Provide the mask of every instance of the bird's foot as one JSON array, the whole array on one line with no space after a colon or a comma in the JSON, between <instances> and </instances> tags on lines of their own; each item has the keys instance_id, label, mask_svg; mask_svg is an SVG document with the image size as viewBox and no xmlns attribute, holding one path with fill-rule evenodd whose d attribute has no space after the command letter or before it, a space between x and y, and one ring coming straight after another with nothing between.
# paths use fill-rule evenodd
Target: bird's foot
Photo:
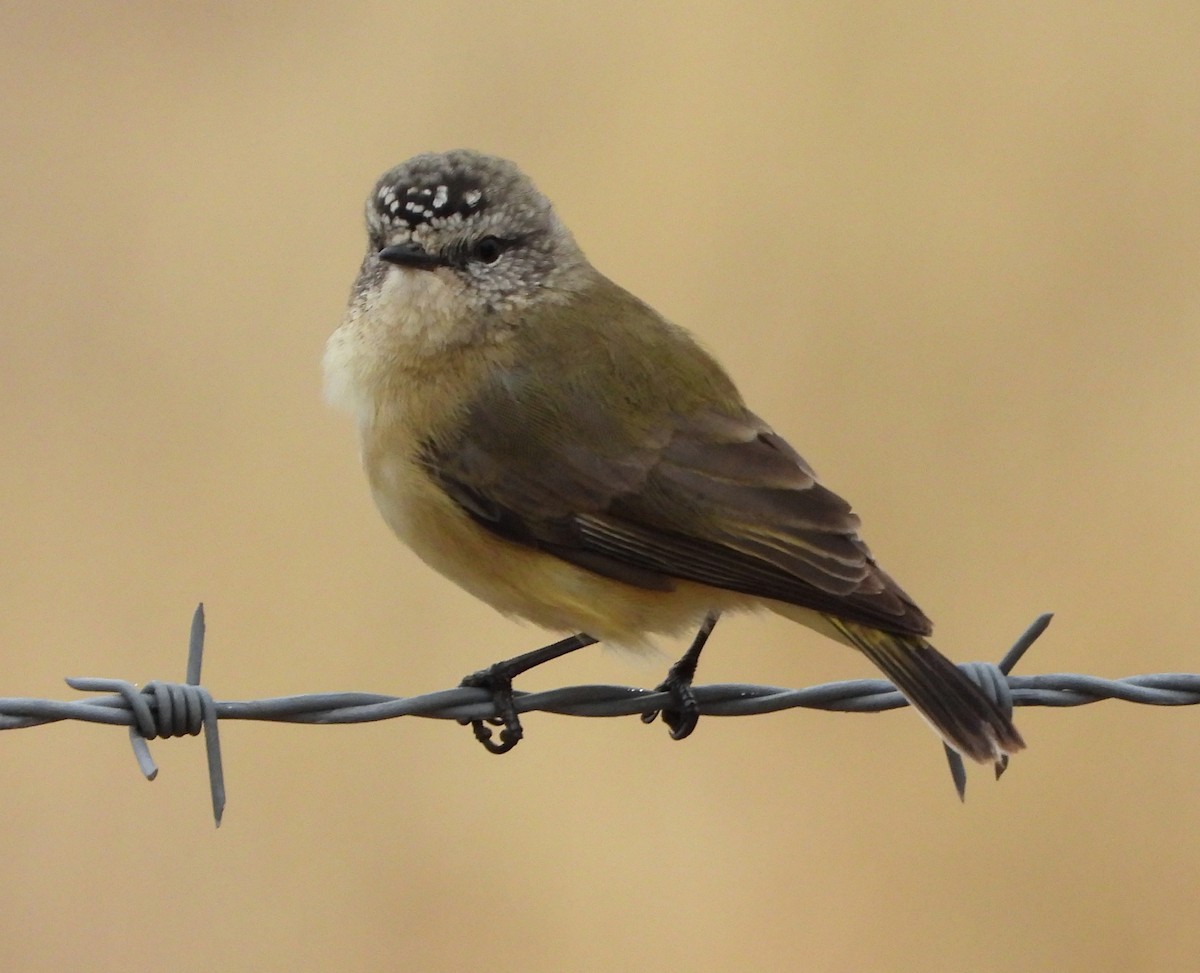
<instances>
[{"instance_id":1,"label":"bird's foot","mask_svg":"<svg viewBox=\"0 0 1200 973\"><path fill-rule=\"evenodd\" d=\"M657 687L655 691L669 693L670 703L659 710L644 713L641 720L647 724L651 723L661 714L662 720L669 727L671 739L682 740L693 732L699 720L699 705L692 690L692 686L701 653L719 617L719 613L713 612L706 617L687 652L671 667L665 680Z\"/></svg>"},{"instance_id":2,"label":"bird's foot","mask_svg":"<svg viewBox=\"0 0 1200 973\"><path fill-rule=\"evenodd\" d=\"M656 687L656 692L664 692L669 694L670 702L661 709L644 713L641 718L644 723L649 724L661 715L662 720L670 728L670 735L673 740L682 740L691 734L697 725L699 717L699 706L692 689L692 676L684 677L677 672L678 662L669 672L667 678Z\"/></svg>"},{"instance_id":3,"label":"bird's foot","mask_svg":"<svg viewBox=\"0 0 1200 973\"><path fill-rule=\"evenodd\" d=\"M514 700L513 678L537 666L595 643L595 639L581 632L555 643L494 664L464 678L460 683L461 687L485 689L491 696L495 715L486 719L459 721L471 725L475 737L490 753L501 754L511 751L523 738L523 730ZM502 727L498 741L493 738L491 727Z\"/></svg>"},{"instance_id":4,"label":"bird's foot","mask_svg":"<svg viewBox=\"0 0 1200 973\"><path fill-rule=\"evenodd\" d=\"M523 737L523 728L517 713L513 696L512 674L507 662L501 662L465 677L460 683L461 687L485 689L491 696L496 715L488 719L469 721L476 739L492 754L503 754L513 749ZM493 739L492 726L502 727L498 741Z\"/></svg>"}]
</instances>

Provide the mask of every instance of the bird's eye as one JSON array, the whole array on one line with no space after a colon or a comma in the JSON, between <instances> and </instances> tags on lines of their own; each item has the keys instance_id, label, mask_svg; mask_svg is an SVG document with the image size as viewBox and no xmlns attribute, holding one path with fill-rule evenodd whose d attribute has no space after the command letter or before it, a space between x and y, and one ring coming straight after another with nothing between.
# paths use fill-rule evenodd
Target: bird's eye
<instances>
[{"instance_id":1,"label":"bird's eye","mask_svg":"<svg viewBox=\"0 0 1200 973\"><path fill-rule=\"evenodd\" d=\"M485 264L495 264L509 245L509 241L493 236L485 236L474 245L472 252L473 258Z\"/></svg>"}]
</instances>

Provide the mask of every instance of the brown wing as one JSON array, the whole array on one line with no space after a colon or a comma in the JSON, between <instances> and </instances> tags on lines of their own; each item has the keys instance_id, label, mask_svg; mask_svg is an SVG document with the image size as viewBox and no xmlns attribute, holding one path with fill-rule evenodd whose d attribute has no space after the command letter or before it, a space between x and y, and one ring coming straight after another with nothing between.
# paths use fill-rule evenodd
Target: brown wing
<instances>
[{"instance_id":1,"label":"brown wing","mask_svg":"<svg viewBox=\"0 0 1200 973\"><path fill-rule=\"evenodd\" d=\"M677 578L791 603L891 631L925 635L932 626L910 598L877 566L858 534L859 521L846 502L819 483L804 460L756 416L736 406L726 412L704 407L685 417L651 407L618 425L610 412L585 399L565 400L571 389L532 381L531 375L513 372L487 389L473 404L455 437L426 445L425 460L432 476L479 525L509 540L537 548L597 573L645 588L669 590Z\"/></svg>"}]
</instances>

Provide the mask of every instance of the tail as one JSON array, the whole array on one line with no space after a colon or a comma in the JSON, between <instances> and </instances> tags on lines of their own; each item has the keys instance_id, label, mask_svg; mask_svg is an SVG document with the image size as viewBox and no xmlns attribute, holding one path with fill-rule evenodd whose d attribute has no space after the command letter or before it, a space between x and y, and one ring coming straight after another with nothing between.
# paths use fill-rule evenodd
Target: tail
<instances>
[{"instance_id":1,"label":"tail","mask_svg":"<svg viewBox=\"0 0 1200 973\"><path fill-rule=\"evenodd\" d=\"M850 643L861 650L890 680L953 749L979 762L995 762L999 768L1006 756L1024 749L1025 744L1011 720L965 675L921 636L886 632L857 623L826 616Z\"/></svg>"}]
</instances>

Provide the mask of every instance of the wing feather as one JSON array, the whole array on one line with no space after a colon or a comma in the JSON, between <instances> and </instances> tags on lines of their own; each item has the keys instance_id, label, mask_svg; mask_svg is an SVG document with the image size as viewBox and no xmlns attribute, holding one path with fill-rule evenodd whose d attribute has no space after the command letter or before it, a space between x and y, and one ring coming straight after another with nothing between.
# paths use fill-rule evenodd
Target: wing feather
<instances>
[{"instance_id":1,"label":"wing feather","mask_svg":"<svg viewBox=\"0 0 1200 973\"><path fill-rule=\"evenodd\" d=\"M610 451L527 443L524 451L507 448L492 411L493 422L468 416L461 441L426 450L426 460L437 481L479 525L511 541L537 548L592 571L645 589L670 590L674 580L687 580L760 597L771 598L899 632L928 633L930 624L910 598L878 567L858 533L859 520L847 503L819 482L810 467L757 417L703 414L687 419L672 418L670 431L644 436L636 447L613 456Z\"/></svg>"},{"instance_id":2,"label":"wing feather","mask_svg":"<svg viewBox=\"0 0 1200 973\"><path fill-rule=\"evenodd\" d=\"M453 430L425 443L423 458L433 479L483 528L516 543L534 547L598 573L644 588L667 590L680 579L791 603L899 633L926 634L932 626L918 607L876 563L858 533L860 522L847 503L824 485L791 446L746 408L725 372L687 335L619 288L596 289L568 329L558 317L526 321L516 334L521 344L510 365L498 370L467 406ZM597 388L620 398L596 398Z\"/></svg>"}]
</instances>

